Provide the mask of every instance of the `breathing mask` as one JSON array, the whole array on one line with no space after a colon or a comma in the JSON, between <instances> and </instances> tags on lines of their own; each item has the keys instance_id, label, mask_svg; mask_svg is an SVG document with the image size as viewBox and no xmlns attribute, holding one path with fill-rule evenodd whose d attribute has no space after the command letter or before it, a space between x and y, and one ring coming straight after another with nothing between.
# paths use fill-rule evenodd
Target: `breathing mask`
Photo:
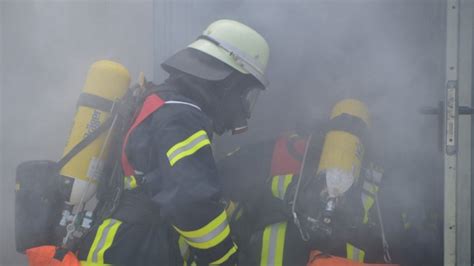
<instances>
[{"instance_id":1,"label":"breathing mask","mask_svg":"<svg viewBox=\"0 0 474 266\"><path fill-rule=\"evenodd\" d=\"M250 117L262 87L251 77L237 73L236 76L232 77L216 87L217 102L215 104L215 108L213 112L214 128L215 132L220 135L229 129L234 134L238 134L246 131L248 127L247 121Z\"/></svg>"}]
</instances>

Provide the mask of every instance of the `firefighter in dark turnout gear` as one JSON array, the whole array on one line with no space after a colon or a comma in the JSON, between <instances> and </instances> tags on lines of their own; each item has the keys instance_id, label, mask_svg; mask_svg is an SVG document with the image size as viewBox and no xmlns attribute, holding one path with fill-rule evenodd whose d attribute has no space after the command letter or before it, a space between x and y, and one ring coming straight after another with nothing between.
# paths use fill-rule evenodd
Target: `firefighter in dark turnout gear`
<instances>
[{"instance_id":1,"label":"firefighter in dark turnout gear","mask_svg":"<svg viewBox=\"0 0 474 266\"><path fill-rule=\"evenodd\" d=\"M238 206L231 216L231 225L241 250L240 261L246 265L306 265L310 252L316 249L358 262L378 262L383 261L383 254L374 203L374 195L370 192L379 187L379 182L366 180L365 174L360 180L347 194L338 212L337 217L344 217L344 223L339 225L334 229L330 239L322 236L317 236L309 241L303 241L298 227L294 224L288 203L292 198L294 189L300 176L299 169L304 152L307 138L294 134L285 134L274 140L262 142L243 147L225 158L218 163L219 173L222 178L225 196L229 197ZM323 136L313 136L316 157L321 151ZM283 166L277 162L287 162Z\"/></svg>"},{"instance_id":2,"label":"firefighter in dark turnout gear","mask_svg":"<svg viewBox=\"0 0 474 266\"><path fill-rule=\"evenodd\" d=\"M96 224L93 231L85 237L79 250L79 257L84 265L174 265L183 264L177 242L184 242L190 246L190 257L199 265L236 264L238 248L231 238L227 215L221 202L221 188L211 148L213 132L220 134L231 129L235 134L244 130L257 95L267 84L264 74L269 54L269 48L263 37L252 29L238 22L229 20L220 20L211 24L196 41L164 62L161 66L171 75L164 83L153 88L145 100L124 140L122 155L122 166L124 174L125 190L116 211L110 216Z\"/></svg>"},{"instance_id":3,"label":"firefighter in dark turnout gear","mask_svg":"<svg viewBox=\"0 0 474 266\"><path fill-rule=\"evenodd\" d=\"M366 139L363 130L357 129L357 117L367 120L367 114L361 103L353 100L346 100L339 103L334 109L329 123L311 132L312 137L289 133L281 135L277 139L258 143L243 147L230 154L218 163L219 171L223 184L225 196L240 206L233 212L231 225L241 248L240 261L246 265L307 265L310 251L317 250L337 256L348 259L343 264L333 261L323 265L345 265L349 263L384 263L384 253L375 204L376 195L382 180L382 173L375 165L366 163L364 167L356 162L352 171L356 177L351 188L338 201L338 207L332 217L333 222L331 234L311 229L313 225L306 223L303 215L299 215L300 226L294 222L294 216L291 211L298 180L303 175L307 177L314 175L315 170L307 162L320 162L318 172L323 169L334 169L336 165L331 163L331 158L348 162L352 153L363 153L363 147L351 146L356 137L361 141ZM309 213L307 210L324 213L324 208L319 208L321 195L327 194L327 180L315 185L303 179L300 198L296 204L301 206L299 214ZM328 148L343 152L327 156ZM305 147L308 147L306 157L306 166L302 170L302 165L305 155ZM341 137L330 140L332 131ZM356 155L355 159L361 162L364 155ZM338 111L338 107L350 107L343 112ZM305 234L310 234L309 239L303 239ZM317 214L310 217L318 218ZM349 121L352 126L346 126ZM340 164L340 170L345 165Z\"/></svg>"}]
</instances>

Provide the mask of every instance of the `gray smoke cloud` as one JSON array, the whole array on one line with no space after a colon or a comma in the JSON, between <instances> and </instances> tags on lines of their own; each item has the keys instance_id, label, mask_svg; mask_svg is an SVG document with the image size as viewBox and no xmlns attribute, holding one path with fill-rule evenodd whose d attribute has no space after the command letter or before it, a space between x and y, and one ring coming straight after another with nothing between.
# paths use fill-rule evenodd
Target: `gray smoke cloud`
<instances>
[{"instance_id":1,"label":"gray smoke cloud","mask_svg":"<svg viewBox=\"0 0 474 266\"><path fill-rule=\"evenodd\" d=\"M294 127L298 120L326 120L332 107L338 100L353 96L367 103L373 118L371 134L374 146L384 166L395 176L409 183L395 182L403 205L421 207L431 200L430 191L440 191L442 163L438 147L436 118L418 114L419 107L427 105L435 106L442 97L441 93L444 82L445 32L445 8L443 0L366 0L306 1L274 0L232 1L228 0L122 1L5 1L0 1L1 37L1 166L0 265L24 265L24 259L15 253L13 235L13 192L15 166L22 161L34 159L59 159L72 123L77 98L81 90L89 65L95 61L104 58L118 60L130 70L133 79L142 71L156 82L162 81L165 76L159 65L165 58L194 40L211 21L223 18L236 19L255 28L265 36L272 48L268 71L271 86L259 99L247 133L239 136L224 136L217 139L217 156L221 156L235 147L275 136Z\"/></svg>"},{"instance_id":2,"label":"gray smoke cloud","mask_svg":"<svg viewBox=\"0 0 474 266\"><path fill-rule=\"evenodd\" d=\"M2 54L1 113L2 154L0 216L0 265L26 265L25 258L15 252L13 213L14 201L15 168L21 161L40 159L58 160L61 156L73 121L77 99L82 89L90 64L101 59L117 60L129 69L132 79L136 80L139 72L143 70L148 77L153 76L153 2L145 0L137 1L100 1L1 1Z\"/></svg>"},{"instance_id":3,"label":"gray smoke cloud","mask_svg":"<svg viewBox=\"0 0 474 266\"><path fill-rule=\"evenodd\" d=\"M155 8L157 33L156 39L166 35L165 43L157 42L161 45L155 53L158 59L163 59L170 53L192 41L200 30L215 19L226 18L240 20L261 32L270 43L271 53L268 71L270 87L259 99L247 133L237 136L224 136L216 140L216 156L220 157L239 146L274 137L290 129L303 120L323 121L328 119L332 106L339 100L350 97L360 99L368 105L372 118L371 137L372 157L386 169L386 191L390 200L387 211L404 211L411 216L413 225L421 226L428 212L434 211L440 218L442 207L442 156L438 148L438 122L435 116L422 115L417 111L423 106L436 106L443 96L445 45L445 1L341 1L203 1L198 5L193 1L160 2ZM397 228L386 228L392 242L399 242ZM158 65L155 65L155 76L158 80L164 76ZM430 245L441 247L440 238L436 238Z\"/></svg>"}]
</instances>

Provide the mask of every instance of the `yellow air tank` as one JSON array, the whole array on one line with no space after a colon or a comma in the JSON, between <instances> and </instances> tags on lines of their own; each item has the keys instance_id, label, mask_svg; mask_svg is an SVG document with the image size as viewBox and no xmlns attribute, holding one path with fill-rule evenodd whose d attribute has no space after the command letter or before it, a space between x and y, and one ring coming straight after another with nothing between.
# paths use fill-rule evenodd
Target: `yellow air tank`
<instances>
[{"instance_id":1,"label":"yellow air tank","mask_svg":"<svg viewBox=\"0 0 474 266\"><path fill-rule=\"evenodd\" d=\"M333 107L330 118L329 129L326 134L319 164L317 174L325 176L329 195L331 197L336 197L340 196L350 188L360 175L361 165L364 154L364 149L363 140L366 136L370 123L368 110L365 104L355 99L346 99L339 102Z\"/></svg>"},{"instance_id":2,"label":"yellow air tank","mask_svg":"<svg viewBox=\"0 0 474 266\"><path fill-rule=\"evenodd\" d=\"M64 150L63 156L67 154L77 144L101 125L110 115L110 107L113 102L123 97L129 87L130 77L128 70L120 64L112 61L104 60L96 62L90 67L80 100L79 100L76 113L70 135ZM68 183L71 190L68 203L74 205L79 203L82 197L83 202L89 200L95 192L98 179L102 171L104 160L107 156L107 145L106 140L107 130L96 139L68 161L60 171L60 175L65 176L65 182ZM103 106L95 108L92 106Z\"/></svg>"}]
</instances>

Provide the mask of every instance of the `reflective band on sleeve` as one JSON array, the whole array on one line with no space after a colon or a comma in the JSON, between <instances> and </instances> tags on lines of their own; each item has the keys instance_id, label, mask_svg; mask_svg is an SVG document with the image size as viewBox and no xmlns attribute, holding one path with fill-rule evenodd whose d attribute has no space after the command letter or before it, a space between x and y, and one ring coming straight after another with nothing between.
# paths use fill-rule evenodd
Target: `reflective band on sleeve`
<instances>
[{"instance_id":1,"label":"reflective band on sleeve","mask_svg":"<svg viewBox=\"0 0 474 266\"><path fill-rule=\"evenodd\" d=\"M364 180L363 185L363 189L368 192L372 194L373 194L377 193L379 188L378 186L374 184Z\"/></svg>"},{"instance_id":2,"label":"reflective band on sleeve","mask_svg":"<svg viewBox=\"0 0 474 266\"><path fill-rule=\"evenodd\" d=\"M293 177L292 173L287 175L283 175L275 176L272 178L272 182L271 187L273 196L282 200L283 200L287 189L289 184L291 183Z\"/></svg>"},{"instance_id":3,"label":"reflective band on sleeve","mask_svg":"<svg viewBox=\"0 0 474 266\"><path fill-rule=\"evenodd\" d=\"M88 262L99 263L104 263L104 254L111 245L116 234L118 229L122 222L118 220L112 219L105 219L99 227L95 238L88 255L87 260Z\"/></svg>"},{"instance_id":4,"label":"reflective band on sleeve","mask_svg":"<svg viewBox=\"0 0 474 266\"><path fill-rule=\"evenodd\" d=\"M266 227L263 234L261 255L260 266L281 266L283 263L283 257L287 222L283 222L281 223L277 223Z\"/></svg>"},{"instance_id":5,"label":"reflective band on sleeve","mask_svg":"<svg viewBox=\"0 0 474 266\"><path fill-rule=\"evenodd\" d=\"M125 177L124 178L124 189L129 190L133 189L137 187L137 182L135 177L133 176L127 176Z\"/></svg>"},{"instance_id":6,"label":"reflective band on sleeve","mask_svg":"<svg viewBox=\"0 0 474 266\"><path fill-rule=\"evenodd\" d=\"M80 265L83 266L112 266L112 264L98 263L91 262L85 261L80 261Z\"/></svg>"},{"instance_id":7,"label":"reflective band on sleeve","mask_svg":"<svg viewBox=\"0 0 474 266\"><path fill-rule=\"evenodd\" d=\"M224 256L217 260L210 263L210 265L219 265L225 262L235 253L236 253L237 249L238 249L234 242L233 245L229 250L228 250Z\"/></svg>"},{"instance_id":8,"label":"reflective band on sleeve","mask_svg":"<svg viewBox=\"0 0 474 266\"><path fill-rule=\"evenodd\" d=\"M203 227L197 230L191 231L184 231L179 229L175 226L173 226L185 239L189 245L199 249L207 249L216 246L229 236L230 232L230 228L228 224L227 217L225 209L221 214L209 223Z\"/></svg>"},{"instance_id":9,"label":"reflective band on sleeve","mask_svg":"<svg viewBox=\"0 0 474 266\"><path fill-rule=\"evenodd\" d=\"M183 141L176 144L168 150L167 155L171 166L172 166L181 159L193 154L206 145L210 145L210 141L207 134L204 130L200 130L189 137Z\"/></svg>"},{"instance_id":10,"label":"reflective band on sleeve","mask_svg":"<svg viewBox=\"0 0 474 266\"><path fill-rule=\"evenodd\" d=\"M196 262L192 261L190 263L189 261L190 253L190 249L188 244L185 240L184 237L180 236L178 240L179 249L183 260L183 266L188 266L188 261L189 263L189 266L196 266Z\"/></svg>"},{"instance_id":11,"label":"reflective band on sleeve","mask_svg":"<svg viewBox=\"0 0 474 266\"><path fill-rule=\"evenodd\" d=\"M347 259L349 259L358 262L364 262L365 254L365 253L363 250L359 249L351 244L350 243L346 243L346 249Z\"/></svg>"},{"instance_id":12,"label":"reflective band on sleeve","mask_svg":"<svg viewBox=\"0 0 474 266\"><path fill-rule=\"evenodd\" d=\"M364 192L362 192L361 197L364 209L364 215L363 222L364 224L368 223L369 215L369 211L372 207L373 206L375 201L373 197Z\"/></svg>"},{"instance_id":13,"label":"reflective band on sleeve","mask_svg":"<svg viewBox=\"0 0 474 266\"><path fill-rule=\"evenodd\" d=\"M183 264L186 266L189 258L190 252L188 243L185 241L184 237L180 236L178 240L178 244L181 256L184 262Z\"/></svg>"}]
</instances>

